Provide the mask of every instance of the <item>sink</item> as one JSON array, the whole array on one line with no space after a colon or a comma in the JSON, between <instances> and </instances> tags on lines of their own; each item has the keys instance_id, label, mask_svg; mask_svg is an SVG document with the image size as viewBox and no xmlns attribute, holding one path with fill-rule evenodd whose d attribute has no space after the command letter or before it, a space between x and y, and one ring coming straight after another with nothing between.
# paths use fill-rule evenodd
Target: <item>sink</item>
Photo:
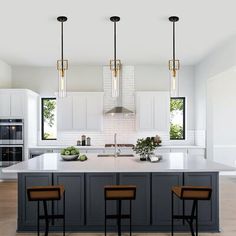
<instances>
[{"instance_id":1,"label":"sink","mask_svg":"<svg viewBox=\"0 0 236 236\"><path fill-rule=\"evenodd\" d=\"M101 157L115 157L115 155L113 154L99 154L96 156ZM134 157L134 155L132 154L118 154L117 157Z\"/></svg>"}]
</instances>

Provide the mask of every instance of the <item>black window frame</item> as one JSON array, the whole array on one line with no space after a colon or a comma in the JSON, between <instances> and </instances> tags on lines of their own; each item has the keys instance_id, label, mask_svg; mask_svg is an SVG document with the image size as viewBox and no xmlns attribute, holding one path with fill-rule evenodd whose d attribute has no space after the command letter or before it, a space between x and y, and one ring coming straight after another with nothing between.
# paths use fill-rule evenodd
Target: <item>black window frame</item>
<instances>
[{"instance_id":1,"label":"black window frame","mask_svg":"<svg viewBox=\"0 0 236 236\"><path fill-rule=\"evenodd\" d=\"M45 141L56 140L57 140L57 138L53 139L54 138L45 139L44 136L44 119L43 115L44 111L43 113L44 106L44 102L42 101L47 100L56 100L56 98L54 97L45 97L41 98L41 140Z\"/></svg>"},{"instance_id":2,"label":"black window frame","mask_svg":"<svg viewBox=\"0 0 236 236\"><path fill-rule=\"evenodd\" d=\"M185 121L186 123L186 116L185 118L186 112L186 98L184 97L170 97L170 103L172 99L177 99L175 100L179 99L183 100L183 138L170 138L170 140L185 140L186 138L186 126Z\"/></svg>"}]
</instances>

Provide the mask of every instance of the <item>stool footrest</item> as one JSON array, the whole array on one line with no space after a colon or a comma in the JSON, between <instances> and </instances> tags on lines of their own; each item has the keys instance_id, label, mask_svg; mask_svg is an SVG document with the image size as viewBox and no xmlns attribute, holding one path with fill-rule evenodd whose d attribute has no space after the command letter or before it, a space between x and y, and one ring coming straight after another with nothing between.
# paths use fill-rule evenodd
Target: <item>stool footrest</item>
<instances>
[{"instance_id":1,"label":"stool footrest","mask_svg":"<svg viewBox=\"0 0 236 236\"><path fill-rule=\"evenodd\" d=\"M119 215L115 214L111 215L107 215L106 218L109 219L117 219L119 216ZM123 219L129 219L131 216L128 214L123 214L121 215L120 216L120 218Z\"/></svg>"}]
</instances>

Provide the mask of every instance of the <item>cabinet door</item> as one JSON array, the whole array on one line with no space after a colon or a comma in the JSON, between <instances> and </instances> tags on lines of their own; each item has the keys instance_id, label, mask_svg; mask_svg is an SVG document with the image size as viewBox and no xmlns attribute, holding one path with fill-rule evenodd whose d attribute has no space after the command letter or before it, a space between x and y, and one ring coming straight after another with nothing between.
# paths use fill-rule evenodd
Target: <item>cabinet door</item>
<instances>
[{"instance_id":1,"label":"cabinet door","mask_svg":"<svg viewBox=\"0 0 236 236\"><path fill-rule=\"evenodd\" d=\"M202 230L213 230L218 231L219 229L219 186L218 173L204 172L200 172L198 173L184 173L184 181L185 185L196 186L207 186L212 188L212 196L210 201L199 201L199 205L198 203L199 209L199 229ZM187 201L189 202L186 202L186 213L191 212L192 202Z\"/></svg>"},{"instance_id":2,"label":"cabinet door","mask_svg":"<svg viewBox=\"0 0 236 236\"><path fill-rule=\"evenodd\" d=\"M58 98L57 101L57 116L58 130L62 131L66 131L71 130L73 129L72 116L72 96L68 96L64 98Z\"/></svg>"},{"instance_id":3,"label":"cabinet door","mask_svg":"<svg viewBox=\"0 0 236 236\"><path fill-rule=\"evenodd\" d=\"M87 174L86 175L86 224L90 226L95 226L104 225L104 217L105 212L104 205L105 207L104 192L104 186L116 184L116 174L110 173L89 173ZM116 211L116 205L114 201L108 201L107 204L107 213L110 214L114 214ZM116 224L116 220L111 220L106 223L111 224L113 225Z\"/></svg>"},{"instance_id":4,"label":"cabinet door","mask_svg":"<svg viewBox=\"0 0 236 236\"><path fill-rule=\"evenodd\" d=\"M90 131L101 131L102 129L103 110L103 107L102 98L101 94L89 94L87 97L87 130Z\"/></svg>"},{"instance_id":5,"label":"cabinet door","mask_svg":"<svg viewBox=\"0 0 236 236\"><path fill-rule=\"evenodd\" d=\"M84 224L84 174L78 173L60 173L58 174L54 174L53 177L54 181L54 185L63 185L65 188L65 197L66 201L65 205L66 223L66 227L72 228ZM62 199L57 205L56 203L56 210L57 214L61 214L63 212L63 208L62 201L63 203ZM58 221L57 226L59 222L62 227L62 220Z\"/></svg>"},{"instance_id":6,"label":"cabinet door","mask_svg":"<svg viewBox=\"0 0 236 236\"><path fill-rule=\"evenodd\" d=\"M144 93L139 93L137 96L137 103L136 101L137 107L136 106L137 114L137 129L142 131L143 130L152 130L153 128L153 96L152 94Z\"/></svg>"},{"instance_id":7,"label":"cabinet door","mask_svg":"<svg viewBox=\"0 0 236 236\"><path fill-rule=\"evenodd\" d=\"M16 117L23 117L24 115L24 94L22 93L16 92L15 94L15 92L11 94L11 116Z\"/></svg>"},{"instance_id":8,"label":"cabinet door","mask_svg":"<svg viewBox=\"0 0 236 236\"><path fill-rule=\"evenodd\" d=\"M183 174L181 173L152 173L152 224L154 225L158 225L162 230L161 226L164 229L171 226L171 188L174 186L183 185ZM177 199L175 197L175 214L181 214L182 206L181 202ZM179 225L179 224L183 223L182 222L175 221L175 224Z\"/></svg>"},{"instance_id":9,"label":"cabinet door","mask_svg":"<svg viewBox=\"0 0 236 236\"><path fill-rule=\"evenodd\" d=\"M0 93L0 116L8 116L8 118L11 114L10 113L10 94L8 93Z\"/></svg>"},{"instance_id":10,"label":"cabinet door","mask_svg":"<svg viewBox=\"0 0 236 236\"><path fill-rule=\"evenodd\" d=\"M28 187L37 186L45 186L52 185L52 174L46 173L43 174L39 173L28 173L26 174L18 174L18 229L19 231L24 230L36 230L37 222L37 203L28 201L27 194L27 189ZM48 203L48 209L50 215L51 213L51 203ZM43 208L41 203L40 213L43 214ZM43 222L41 222L42 228L43 230Z\"/></svg>"},{"instance_id":11,"label":"cabinet door","mask_svg":"<svg viewBox=\"0 0 236 236\"><path fill-rule=\"evenodd\" d=\"M73 129L78 130L86 131L87 122L86 113L87 115L86 97L86 95L78 94L73 96Z\"/></svg>"},{"instance_id":12,"label":"cabinet door","mask_svg":"<svg viewBox=\"0 0 236 236\"><path fill-rule=\"evenodd\" d=\"M122 185L136 185L137 189L136 190L136 199L132 201L132 225L141 226L150 225L150 174L148 173L121 173L120 176L119 183ZM129 201L123 201L122 215L123 214L129 214ZM124 224L129 224L129 221L125 222L124 220Z\"/></svg>"},{"instance_id":13,"label":"cabinet door","mask_svg":"<svg viewBox=\"0 0 236 236\"><path fill-rule=\"evenodd\" d=\"M170 114L169 110L170 104L170 97L168 92L157 92L154 96L154 129L160 131L164 131L169 132Z\"/></svg>"}]
</instances>

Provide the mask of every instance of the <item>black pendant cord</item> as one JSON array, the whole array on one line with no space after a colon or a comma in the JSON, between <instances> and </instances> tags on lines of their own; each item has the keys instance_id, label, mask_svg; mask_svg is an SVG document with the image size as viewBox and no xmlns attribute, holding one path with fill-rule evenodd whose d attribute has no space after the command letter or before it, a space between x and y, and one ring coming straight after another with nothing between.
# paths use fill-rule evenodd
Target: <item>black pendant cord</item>
<instances>
[{"instance_id":1,"label":"black pendant cord","mask_svg":"<svg viewBox=\"0 0 236 236\"><path fill-rule=\"evenodd\" d=\"M63 37L63 22L61 22L61 60L62 66L61 64L62 68L62 71L64 71L64 64L63 66L64 62L63 64L64 59L63 50L64 50L63 45L64 44Z\"/></svg>"},{"instance_id":2,"label":"black pendant cord","mask_svg":"<svg viewBox=\"0 0 236 236\"><path fill-rule=\"evenodd\" d=\"M116 64L116 22L114 22L114 62L115 74L116 76L116 69L117 65Z\"/></svg>"},{"instance_id":3,"label":"black pendant cord","mask_svg":"<svg viewBox=\"0 0 236 236\"><path fill-rule=\"evenodd\" d=\"M173 22L173 68L175 71L175 22Z\"/></svg>"}]
</instances>

